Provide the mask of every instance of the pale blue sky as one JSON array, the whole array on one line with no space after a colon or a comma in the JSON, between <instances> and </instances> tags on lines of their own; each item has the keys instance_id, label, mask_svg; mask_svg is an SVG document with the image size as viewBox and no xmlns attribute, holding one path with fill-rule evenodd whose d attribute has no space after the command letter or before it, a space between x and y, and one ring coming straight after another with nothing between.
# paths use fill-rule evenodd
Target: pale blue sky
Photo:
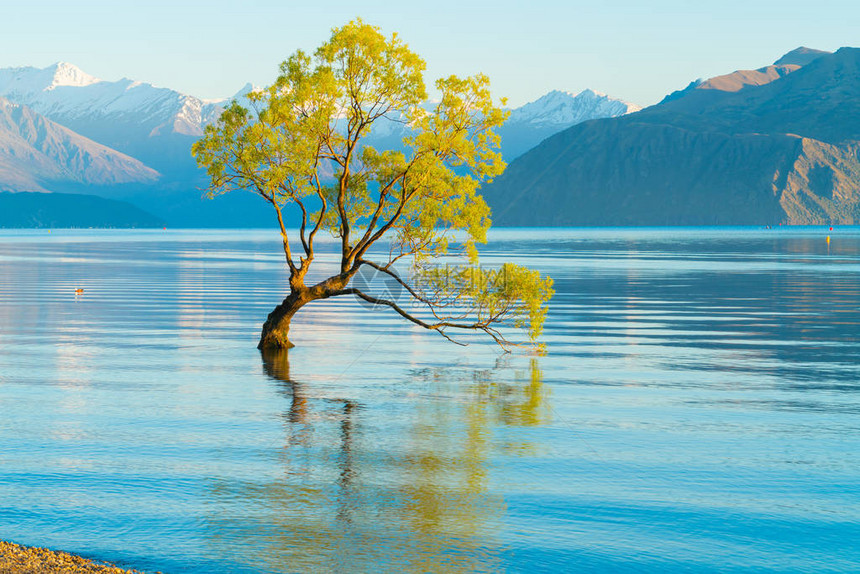
<instances>
[{"instance_id":1,"label":"pale blue sky","mask_svg":"<svg viewBox=\"0 0 860 574\"><path fill-rule=\"evenodd\" d=\"M782 1L726 0L708 3L676 0L584 2L575 1L443 0L422 3L330 0L297 2L269 0L231 1L32 0L4 3L0 12L0 67L31 65L43 67L57 61L70 61L93 75L112 81L127 76L206 98L230 96L246 82L264 86L275 78L278 63L298 48L312 50L329 36L330 29L358 16L388 32L396 31L428 62L428 76L482 72L490 75L496 94L508 97L512 106L525 103L552 89L577 91L588 87L644 105L651 104L694 79L769 64L784 53L800 45L830 50L846 45L860 46L860 3L855 0Z\"/></svg>"}]
</instances>

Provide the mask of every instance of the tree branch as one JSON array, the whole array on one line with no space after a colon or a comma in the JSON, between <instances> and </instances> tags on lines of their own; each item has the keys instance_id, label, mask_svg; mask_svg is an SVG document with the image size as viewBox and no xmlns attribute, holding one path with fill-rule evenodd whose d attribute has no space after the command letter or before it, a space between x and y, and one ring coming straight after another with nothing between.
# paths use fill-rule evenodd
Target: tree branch
<instances>
[{"instance_id":1,"label":"tree branch","mask_svg":"<svg viewBox=\"0 0 860 574\"><path fill-rule=\"evenodd\" d=\"M285 255L292 275L298 271L292 259L291 251L288 237L283 220L281 210L277 203L273 198L269 198L263 194L262 195L272 204L276 211L278 221L281 233Z\"/></svg>"},{"instance_id":2,"label":"tree branch","mask_svg":"<svg viewBox=\"0 0 860 574\"><path fill-rule=\"evenodd\" d=\"M317 194L320 199L322 204L319 216L315 225L308 238L308 243L309 251L308 255L309 259L313 259L313 247L314 239L322 224L326 214L328 205L320 183L318 168L318 159L315 165L314 174L313 178Z\"/></svg>"},{"instance_id":3,"label":"tree branch","mask_svg":"<svg viewBox=\"0 0 860 574\"><path fill-rule=\"evenodd\" d=\"M434 302L430 301L419 294L396 273L386 266L386 267L381 266L371 261L362 259L356 262L357 266L366 265L390 276L408 291L413 298L425 304L433 310Z\"/></svg>"},{"instance_id":4,"label":"tree branch","mask_svg":"<svg viewBox=\"0 0 860 574\"><path fill-rule=\"evenodd\" d=\"M426 329L435 331L450 341L462 346L467 346L467 344L454 340L443 331L447 328L482 331L490 335L506 352L510 352L508 347L514 345L506 340L498 330L490 326L493 320L482 321L469 324L440 321L436 323L428 323L410 314L394 302L369 295L356 288L347 288L331 292L327 296L353 295L375 305L381 305L390 307L407 320Z\"/></svg>"}]
</instances>

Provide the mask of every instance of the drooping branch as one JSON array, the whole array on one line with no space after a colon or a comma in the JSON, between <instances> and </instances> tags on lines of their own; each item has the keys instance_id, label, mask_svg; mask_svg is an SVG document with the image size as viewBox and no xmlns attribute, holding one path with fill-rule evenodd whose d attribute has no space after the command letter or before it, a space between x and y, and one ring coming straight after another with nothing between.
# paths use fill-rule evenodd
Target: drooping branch
<instances>
[{"instance_id":1,"label":"drooping branch","mask_svg":"<svg viewBox=\"0 0 860 574\"><path fill-rule=\"evenodd\" d=\"M468 345L455 340L445 333L445 328L450 328L485 332L489 335L507 352L512 344L496 329L491 326L491 320L468 323L457 323L450 321L440 321L433 323L429 323L414 316L406 311L394 302L389 300L375 297L367 294L356 288L347 288L332 293L328 296L354 295L372 304L390 307L407 320L426 329L435 331L448 340L462 346Z\"/></svg>"},{"instance_id":2,"label":"drooping branch","mask_svg":"<svg viewBox=\"0 0 860 574\"><path fill-rule=\"evenodd\" d=\"M395 272L387 266L381 266L369 260L358 260L356 263L357 266L366 265L386 274L394 279L398 283L407 290L408 293L415 299L428 306L432 311L435 303L425 298L418 293Z\"/></svg>"}]
</instances>

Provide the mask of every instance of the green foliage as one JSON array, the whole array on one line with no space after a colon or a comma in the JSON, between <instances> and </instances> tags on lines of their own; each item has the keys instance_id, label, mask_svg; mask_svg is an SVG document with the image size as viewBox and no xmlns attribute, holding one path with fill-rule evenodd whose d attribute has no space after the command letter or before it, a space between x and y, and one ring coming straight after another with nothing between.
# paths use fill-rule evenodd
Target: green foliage
<instances>
[{"instance_id":1,"label":"green foliage","mask_svg":"<svg viewBox=\"0 0 860 574\"><path fill-rule=\"evenodd\" d=\"M506 167L498 150L499 137L492 131L504 122L508 114L493 102L487 76L441 78L435 84L442 98L432 111L422 107L428 98L423 78L425 63L394 34L387 38L376 28L358 20L333 30L331 38L311 55L298 51L282 64L275 84L249 95L250 110L233 102L192 148L200 166L205 167L210 177L209 196L239 190L252 191L267 200L277 211L294 291L303 288L302 280L314 257L313 242L318 229L325 229L342 241L341 274L327 283L329 290L343 289L361 265L367 264L369 247L384 237L390 242L388 260L372 264L392 275L398 260L408 257L426 270L418 274L440 297L470 301L480 326L510 319L516 326L527 327L531 338L538 337L552 292L551 281L528 269L508 264L500 270L507 278L503 286L454 280L444 289L426 268L431 260L454 251L468 258L472 270L479 270L476 243L485 242L491 213L479 190L481 183L500 175ZM380 122L400 122L410 128L402 150L377 150L367 144L367 137ZM282 214L283 208L294 204L301 210L300 235L304 256L294 263ZM431 325L415 321L429 328L467 327L445 321ZM438 318L439 306L430 298L423 300Z\"/></svg>"},{"instance_id":2,"label":"green foliage","mask_svg":"<svg viewBox=\"0 0 860 574\"><path fill-rule=\"evenodd\" d=\"M542 277L539 272L511 263L504 263L500 269L486 269L476 265L454 266L429 266L417 269L416 278L421 297L436 302L438 308L466 310L467 314L475 317L478 324L490 326L510 316L515 327L527 329L530 340L536 340L541 334L547 310L545 303L554 295L552 278Z\"/></svg>"}]
</instances>

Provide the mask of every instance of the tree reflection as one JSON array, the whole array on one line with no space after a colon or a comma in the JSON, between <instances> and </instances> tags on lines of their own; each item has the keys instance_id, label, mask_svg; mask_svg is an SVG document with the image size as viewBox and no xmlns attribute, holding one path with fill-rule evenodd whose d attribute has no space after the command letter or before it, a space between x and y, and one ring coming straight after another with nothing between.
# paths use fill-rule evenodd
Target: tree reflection
<instances>
[{"instance_id":1,"label":"tree reflection","mask_svg":"<svg viewBox=\"0 0 860 574\"><path fill-rule=\"evenodd\" d=\"M315 388L292 377L287 350L263 354L263 368L287 403L283 417L286 437L279 458L282 476L232 485L218 484L214 495L230 499L231 514L210 521L213 537L232 537L233 545L245 549L237 559L263 571L368 570L372 568L415 572L492 571L502 569L505 546L501 532L506 509L503 496L489 485L491 464L497 456L526 453L535 448L522 438L517 445L505 440L504 427L538 425L548 421L546 394L537 360L532 360L526 372L517 372L504 363L487 370L435 368L414 371L396 387L395 402L335 397L333 393L358 394L347 384Z\"/></svg>"},{"instance_id":2,"label":"tree reflection","mask_svg":"<svg viewBox=\"0 0 860 574\"><path fill-rule=\"evenodd\" d=\"M309 411L309 400L303 385L290 376L289 351L285 349L261 350L264 372L279 384L279 391L289 399L290 405L286 415L288 436L294 436L293 431L299 427L301 439L293 443L305 443L309 440L308 425L314 425L314 416ZM346 399L329 399L325 401L338 406L331 414L339 421L340 441L337 447L338 484L339 490L337 514L339 520L346 522L351 521L348 501L351 488L351 481L354 474L352 453L353 447L353 415L357 406L353 401Z\"/></svg>"},{"instance_id":3,"label":"tree reflection","mask_svg":"<svg viewBox=\"0 0 860 574\"><path fill-rule=\"evenodd\" d=\"M505 380L504 375L511 371L502 363L490 370L435 368L414 372L410 383L431 392L441 399L422 401L415 405L416 415L409 441L411 452L401 468L403 475L404 515L414 533L422 538L423 549L408 556L410 571L481 571L500 569L505 548L500 536L505 512L505 503L502 495L492 493L489 483L489 471L493 455L532 452L534 447L523 440L516 445L494 438L494 430L501 426L530 426L548 422L549 412L546 404L541 372L536 359L531 359L527 382L522 373L515 373L513 380Z\"/></svg>"}]
</instances>

